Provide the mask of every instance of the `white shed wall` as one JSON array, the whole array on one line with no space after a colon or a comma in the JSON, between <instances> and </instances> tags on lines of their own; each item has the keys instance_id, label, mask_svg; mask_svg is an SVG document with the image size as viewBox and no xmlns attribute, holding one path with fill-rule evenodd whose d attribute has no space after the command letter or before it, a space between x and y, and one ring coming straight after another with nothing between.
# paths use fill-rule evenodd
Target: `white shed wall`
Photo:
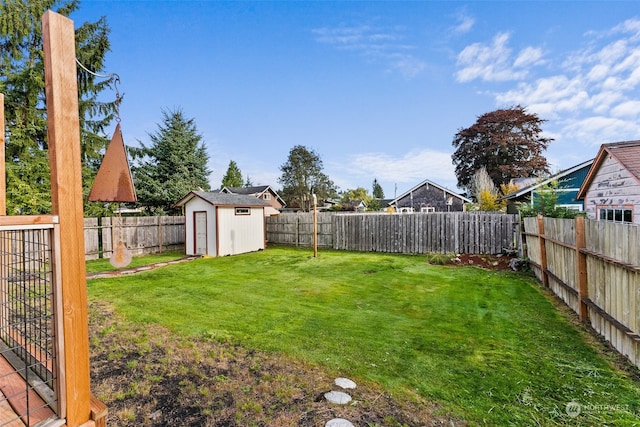
<instances>
[{"instance_id":1,"label":"white shed wall","mask_svg":"<svg viewBox=\"0 0 640 427\"><path fill-rule=\"evenodd\" d=\"M261 207L255 207L249 208L250 215L236 215L236 207L218 207L218 208L218 219L219 256L232 255L248 252L257 251L265 248L265 226L264 209Z\"/></svg>"},{"instance_id":2,"label":"white shed wall","mask_svg":"<svg viewBox=\"0 0 640 427\"><path fill-rule=\"evenodd\" d=\"M597 208L602 207L606 207L633 208L633 224L640 224L640 186L637 181L623 166L609 155L602 163L591 183L585 195L585 210L589 219L598 219L597 214Z\"/></svg>"},{"instance_id":3,"label":"white shed wall","mask_svg":"<svg viewBox=\"0 0 640 427\"><path fill-rule=\"evenodd\" d=\"M197 197L195 197L185 204L185 255L195 255L195 247L194 243L195 239L195 235L194 212L201 211L205 211L207 214L207 254L211 256L216 256L217 245L216 244L216 209L217 208Z\"/></svg>"}]
</instances>

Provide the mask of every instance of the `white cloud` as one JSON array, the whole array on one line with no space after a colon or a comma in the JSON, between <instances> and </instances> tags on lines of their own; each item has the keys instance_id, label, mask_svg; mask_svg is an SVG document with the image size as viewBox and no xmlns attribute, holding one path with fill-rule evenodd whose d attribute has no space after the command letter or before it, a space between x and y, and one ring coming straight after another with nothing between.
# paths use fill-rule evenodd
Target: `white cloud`
<instances>
[{"instance_id":1,"label":"white cloud","mask_svg":"<svg viewBox=\"0 0 640 427\"><path fill-rule=\"evenodd\" d=\"M547 78L538 79L534 84L522 83L518 84L515 89L505 92L496 94L496 99L499 104L504 105L512 105L519 104L539 114L544 118L554 117L561 111L565 112L574 110L581 107L582 103L587 102L589 97L582 83L579 79L570 80L567 76L558 75Z\"/></svg>"},{"instance_id":2,"label":"white cloud","mask_svg":"<svg viewBox=\"0 0 640 427\"><path fill-rule=\"evenodd\" d=\"M562 131L564 136L584 144L597 145L608 142L614 142L629 139L628 135L640 135L640 125L633 121L623 120L617 118L600 116L591 116L578 120L572 121L563 127Z\"/></svg>"},{"instance_id":3,"label":"white cloud","mask_svg":"<svg viewBox=\"0 0 640 427\"><path fill-rule=\"evenodd\" d=\"M445 152L427 149L410 151L406 154L392 155L385 153L364 153L351 156L345 164L333 165L333 169L341 169L341 176L351 176L354 182L361 182L364 178L372 181L374 177L381 182L398 184L398 189L402 191L426 179L431 180L441 185L454 189L457 182L455 175L450 152Z\"/></svg>"},{"instance_id":4,"label":"white cloud","mask_svg":"<svg viewBox=\"0 0 640 427\"><path fill-rule=\"evenodd\" d=\"M540 65L544 63L543 58L543 53L542 49L533 47L527 47L521 51L517 57L514 62L514 67L526 67L534 65Z\"/></svg>"},{"instance_id":5,"label":"white cloud","mask_svg":"<svg viewBox=\"0 0 640 427\"><path fill-rule=\"evenodd\" d=\"M545 75L541 74L543 69L530 69L530 75L537 75L536 80L524 80L526 76L514 70L512 77L520 80L515 86L505 91L493 92L497 105L521 105L548 121L545 125L555 136L557 142L587 145L640 138L640 20L630 19L604 32L588 32L583 45L564 55L567 59L544 58L543 52L535 48L524 49L513 63L514 67L544 64L559 64L558 73ZM462 67L457 74L459 82L481 79L487 81L499 81L493 73L501 69L507 76L510 53L506 33L498 33L490 45L477 43L466 48L459 54L458 63Z\"/></svg>"},{"instance_id":6,"label":"white cloud","mask_svg":"<svg viewBox=\"0 0 640 427\"><path fill-rule=\"evenodd\" d=\"M389 70L393 71L396 70L400 72L404 76L409 79L414 77L420 74L425 68L425 63L411 55L404 54L398 53L399 54L390 55L389 58L390 62L389 66Z\"/></svg>"},{"instance_id":7,"label":"white cloud","mask_svg":"<svg viewBox=\"0 0 640 427\"><path fill-rule=\"evenodd\" d=\"M513 60L511 59L512 51L508 46L510 33L497 33L490 44L474 43L464 48L458 55L457 64L460 68L456 73L456 77L459 82L467 82L478 79L490 82L516 80L521 80L527 76L529 70L523 68L542 62L542 52L539 48L527 47Z\"/></svg>"},{"instance_id":8,"label":"white cloud","mask_svg":"<svg viewBox=\"0 0 640 427\"><path fill-rule=\"evenodd\" d=\"M627 101L620 104L611 109L611 114L616 117L627 117L632 119L636 119L640 117L640 100L633 100L631 101Z\"/></svg>"},{"instance_id":9,"label":"white cloud","mask_svg":"<svg viewBox=\"0 0 640 427\"><path fill-rule=\"evenodd\" d=\"M360 26L332 28L319 28L311 30L317 42L333 46L337 49L354 52L372 62L386 64L387 71L398 72L407 78L413 78L422 72L427 65L424 61L411 53L416 47L411 44L404 43L405 36L403 28L380 29L365 25Z\"/></svg>"},{"instance_id":10,"label":"white cloud","mask_svg":"<svg viewBox=\"0 0 640 427\"><path fill-rule=\"evenodd\" d=\"M463 34L468 33L472 29L475 24L475 19L469 16L464 12L460 12L456 18L457 22L455 26L451 29L454 33Z\"/></svg>"}]
</instances>

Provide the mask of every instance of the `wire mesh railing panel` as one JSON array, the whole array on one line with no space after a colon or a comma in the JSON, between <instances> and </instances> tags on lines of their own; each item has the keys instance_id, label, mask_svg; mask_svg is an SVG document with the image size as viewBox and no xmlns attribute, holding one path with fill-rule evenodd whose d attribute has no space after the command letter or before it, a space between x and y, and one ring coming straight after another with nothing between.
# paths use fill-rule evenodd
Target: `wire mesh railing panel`
<instances>
[{"instance_id":1,"label":"wire mesh railing panel","mask_svg":"<svg viewBox=\"0 0 640 427\"><path fill-rule=\"evenodd\" d=\"M0 426L11 425L19 420L28 426L36 424L54 415L52 409L56 407L56 358L54 316L54 282L52 240L52 229L29 228L0 231L0 392ZM11 409L14 413L13 418L9 415Z\"/></svg>"}]
</instances>

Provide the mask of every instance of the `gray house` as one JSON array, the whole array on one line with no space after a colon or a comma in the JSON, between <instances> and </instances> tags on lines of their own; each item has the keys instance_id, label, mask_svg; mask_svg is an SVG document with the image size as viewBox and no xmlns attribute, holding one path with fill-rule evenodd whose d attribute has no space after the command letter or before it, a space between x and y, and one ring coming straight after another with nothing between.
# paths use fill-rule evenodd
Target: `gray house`
<instances>
[{"instance_id":1,"label":"gray house","mask_svg":"<svg viewBox=\"0 0 640 427\"><path fill-rule=\"evenodd\" d=\"M389 202L389 206L393 206L398 213L411 212L431 213L434 212L460 212L464 211L464 204L473 202L471 200L459 194L437 184L427 179L402 194Z\"/></svg>"}]
</instances>

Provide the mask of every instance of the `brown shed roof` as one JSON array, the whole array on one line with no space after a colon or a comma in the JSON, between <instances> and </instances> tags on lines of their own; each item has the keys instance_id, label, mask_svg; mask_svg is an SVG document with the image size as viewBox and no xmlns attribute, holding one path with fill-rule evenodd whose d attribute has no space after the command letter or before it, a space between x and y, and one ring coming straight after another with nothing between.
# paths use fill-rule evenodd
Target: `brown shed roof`
<instances>
[{"instance_id":1,"label":"brown shed roof","mask_svg":"<svg viewBox=\"0 0 640 427\"><path fill-rule=\"evenodd\" d=\"M577 199L583 199L586 193L597 173L603 161L610 155L619 163L640 183L640 139L633 141L627 141L602 144L596 157L577 195Z\"/></svg>"}]
</instances>

